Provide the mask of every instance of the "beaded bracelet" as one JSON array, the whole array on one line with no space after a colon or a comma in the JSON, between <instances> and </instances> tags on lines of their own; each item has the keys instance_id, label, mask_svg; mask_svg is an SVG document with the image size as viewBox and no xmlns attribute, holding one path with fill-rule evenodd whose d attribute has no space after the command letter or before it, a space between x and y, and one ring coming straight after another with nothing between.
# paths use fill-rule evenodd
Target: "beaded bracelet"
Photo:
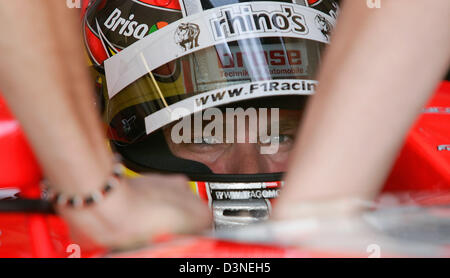
<instances>
[{"instance_id":1,"label":"beaded bracelet","mask_svg":"<svg viewBox=\"0 0 450 278\"><path fill-rule=\"evenodd\" d=\"M77 195L71 195L65 194L61 192L55 192L46 182L47 195L46 199L56 206L60 206L72 208L84 208L98 203L102 200L113 191L116 187L120 185L120 180L123 175L123 165L117 162L114 166L112 175L108 178L105 184L102 188L91 193L83 196Z\"/></svg>"}]
</instances>

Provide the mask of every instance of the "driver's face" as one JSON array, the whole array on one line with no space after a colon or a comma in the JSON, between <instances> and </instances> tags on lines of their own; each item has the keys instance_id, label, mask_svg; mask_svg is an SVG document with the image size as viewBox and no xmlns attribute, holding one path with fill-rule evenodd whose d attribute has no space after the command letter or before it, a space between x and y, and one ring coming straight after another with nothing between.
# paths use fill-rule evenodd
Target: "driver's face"
<instances>
[{"instance_id":1,"label":"driver's face","mask_svg":"<svg viewBox=\"0 0 450 278\"><path fill-rule=\"evenodd\" d=\"M288 158L293 145L298 126L301 113L300 111L280 110L279 117L279 138L271 138L279 141L278 151L273 154L261 154L261 147L271 144L268 141L262 142L258 139L258 143L249 143L248 137L253 133L258 134L258 130L250 130L248 123L242 126L245 130L245 143L215 143L207 138L203 138L201 143L185 143L175 144L171 139L171 132L173 125L164 129L164 134L170 150L175 156L186 159L197 161L207 165L215 174L247 174L268 173L283 172L287 170ZM238 134L239 125L234 124L235 134ZM270 126L271 122L269 113L268 125L267 130L271 131ZM226 130L226 125L231 124L225 121L223 130Z\"/></svg>"}]
</instances>

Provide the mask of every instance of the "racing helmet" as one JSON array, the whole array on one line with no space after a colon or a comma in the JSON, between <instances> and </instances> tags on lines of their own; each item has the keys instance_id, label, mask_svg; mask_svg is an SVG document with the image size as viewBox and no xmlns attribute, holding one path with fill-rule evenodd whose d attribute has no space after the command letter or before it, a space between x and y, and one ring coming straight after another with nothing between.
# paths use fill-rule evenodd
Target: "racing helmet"
<instances>
[{"instance_id":1,"label":"racing helmet","mask_svg":"<svg viewBox=\"0 0 450 278\"><path fill-rule=\"evenodd\" d=\"M194 191L210 204L213 209L217 227L226 224L241 224L266 219L270 213L272 201L278 194L283 184L282 179L283 171L275 171L247 173L224 173L216 171L201 161L177 155L171 147L173 143L165 131L188 118L200 115L209 109L227 112L231 108L280 109L284 111L302 111L307 100L317 85L315 78L321 59L321 54L329 41L339 8L335 0L274 0L270 1L222 0L91 0L84 16L83 29L86 47L96 75L96 84L103 101L103 118L108 127L108 137L112 148L121 155L127 168L139 173L156 171L160 172L185 174L192 180L191 185Z\"/></svg>"}]
</instances>

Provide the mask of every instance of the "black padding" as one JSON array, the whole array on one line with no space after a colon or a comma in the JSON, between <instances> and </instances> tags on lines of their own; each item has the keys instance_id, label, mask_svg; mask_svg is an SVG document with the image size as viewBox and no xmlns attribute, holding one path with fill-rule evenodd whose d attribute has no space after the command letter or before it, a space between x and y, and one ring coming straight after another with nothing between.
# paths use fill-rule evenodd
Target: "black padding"
<instances>
[{"instance_id":1,"label":"black padding","mask_svg":"<svg viewBox=\"0 0 450 278\"><path fill-rule=\"evenodd\" d=\"M141 173L157 172L168 173L183 173L193 181L226 182L264 182L281 181L284 173L245 174L215 174L205 165L199 162L180 158L173 155L167 145L162 131L158 131L153 135L140 142L125 146L119 144L111 140L112 147L122 156L124 165L134 171Z\"/></svg>"},{"instance_id":2,"label":"black padding","mask_svg":"<svg viewBox=\"0 0 450 278\"><path fill-rule=\"evenodd\" d=\"M0 200L0 213L34 213L51 214L55 213L54 209L51 203L47 201L43 200L35 199L17 199L13 200Z\"/></svg>"},{"instance_id":3,"label":"black padding","mask_svg":"<svg viewBox=\"0 0 450 278\"><path fill-rule=\"evenodd\" d=\"M201 163L176 157L172 154L166 142L162 130L156 132L142 141L124 146L115 141L111 141L113 147L122 157L125 165L132 170L139 172L147 172L154 170L164 172L175 172L180 173L181 169L184 173L197 174L211 174L212 172L207 166Z\"/></svg>"}]
</instances>

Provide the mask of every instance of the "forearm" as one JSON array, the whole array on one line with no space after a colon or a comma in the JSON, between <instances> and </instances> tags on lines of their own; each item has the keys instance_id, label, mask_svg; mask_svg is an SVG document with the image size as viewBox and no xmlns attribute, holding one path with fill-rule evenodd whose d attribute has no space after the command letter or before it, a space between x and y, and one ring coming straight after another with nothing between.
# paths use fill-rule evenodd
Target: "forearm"
<instances>
[{"instance_id":1,"label":"forearm","mask_svg":"<svg viewBox=\"0 0 450 278\"><path fill-rule=\"evenodd\" d=\"M341 16L343 24L338 26L328 53L325 58L319 78L320 86L308 107L305 120L302 126L286 180L287 186L280 205L286 214L289 209L287 205L304 200L349 197L372 198L379 189L387 175L405 135L449 64L450 35L448 31L450 2L446 0L433 1L432 5L424 1L398 0L382 1L382 9L368 9L365 5L365 1L347 1L344 5ZM356 31L352 30L356 24Z\"/></svg>"},{"instance_id":2,"label":"forearm","mask_svg":"<svg viewBox=\"0 0 450 278\"><path fill-rule=\"evenodd\" d=\"M94 119L92 123L83 115L84 110L91 110L93 105L88 95L91 91L71 78L70 73L81 72L79 65L69 64L67 54L64 45L79 45L77 33L69 26L70 19L58 18L56 23L53 13L56 5L65 6L63 2L46 0L30 1L1 1L0 27L2 35L0 46L3 58L0 67L1 89L11 108L21 123L49 179L62 190L71 192L88 191L93 187L103 183L110 166L101 162L107 152L104 142L99 143L101 137L101 128L92 128L99 123ZM64 27L71 35L62 39L58 33L62 33ZM79 56L80 48L72 48L71 55ZM74 97L86 98L84 101L74 102ZM81 103L88 104L82 108ZM16 19L19 14L22 20Z\"/></svg>"},{"instance_id":3,"label":"forearm","mask_svg":"<svg viewBox=\"0 0 450 278\"><path fill-rule=\"evenodd\" d=\"M110 151L105 146L105 137L103 132L101 132L104 128L98 115L98 108L94 104L95 100L92 88L93 80L86 69L87 67L87 55L81 50L84 48L81 36L82 31L79 12L75 9L69 9L60 3L59 5L51 5L52 11L55 21L54 25L60 39L59 45L63 52L63 61L67 70L69 78L69 83L73 92L70 96L77 110L77 114L86 130L87 137L98 155L100 162L105 165L111 162ZM62 2L58 0L52 0L56 1Z\"/></svg>"}]
</instances>

